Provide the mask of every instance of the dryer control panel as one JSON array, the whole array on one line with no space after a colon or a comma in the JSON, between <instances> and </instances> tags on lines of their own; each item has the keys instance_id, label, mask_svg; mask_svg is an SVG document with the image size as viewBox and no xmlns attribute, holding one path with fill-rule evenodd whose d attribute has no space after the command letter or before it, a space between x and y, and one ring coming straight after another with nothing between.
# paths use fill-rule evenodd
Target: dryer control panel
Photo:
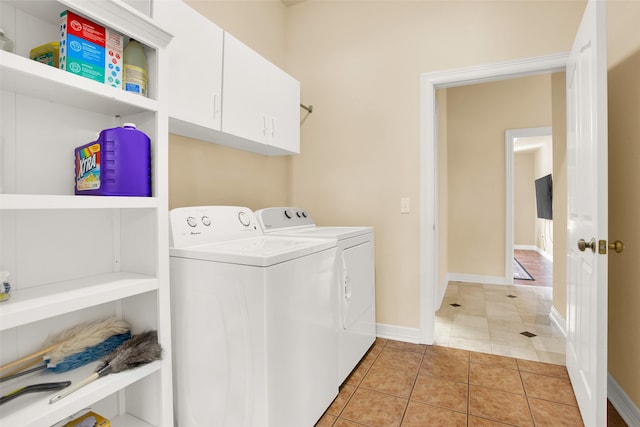
<instances>
[{"instance_id":1,"label":"dryer control panel","mask_svg":"<svg viewBox=\"0 0 640 427\"><path fill-rule=\"evenodd\" d=\"M255 213L260 224L265 232L295 228L313 226L315 226L314 221L309 213L303 209L294 207L271 207L256 211Z\"/></svg>"},{"instance_id":2,"label":"dryer control panel","mask_svg":"<svg viewBox=\"0 0 640 427\"><path fill-rule=\"evenodd\" d=\"M246 207L226 206L199 206L193 207L176 208L169 212L170 228L170 246L174 248L219 242L229 240L259 236L263 234L259 226L254 213Z\"/></svg>"}]
</instances>

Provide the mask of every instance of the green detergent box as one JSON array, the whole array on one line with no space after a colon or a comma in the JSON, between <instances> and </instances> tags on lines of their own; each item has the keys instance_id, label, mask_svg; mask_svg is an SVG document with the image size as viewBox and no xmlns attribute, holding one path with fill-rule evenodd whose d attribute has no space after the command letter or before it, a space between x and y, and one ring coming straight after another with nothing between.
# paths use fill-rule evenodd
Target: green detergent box
<instances>
[{"instance_id":1,"label":"green detergent box","mask_svg":"<svg viewBox=\"0 0 640 427\"><path fill-rule=\"evenodd\" d=\"M116 32L67 10L60 13L60 35L59 68L78 75L122 89L123 43L123 36Z\"/></svg>"}]
</instances>

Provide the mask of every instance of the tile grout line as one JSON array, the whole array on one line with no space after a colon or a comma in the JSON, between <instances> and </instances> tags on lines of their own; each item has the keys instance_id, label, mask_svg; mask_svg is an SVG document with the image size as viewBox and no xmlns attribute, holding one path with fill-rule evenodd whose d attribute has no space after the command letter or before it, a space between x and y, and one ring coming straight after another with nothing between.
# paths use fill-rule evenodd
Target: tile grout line
<instances>
[{"instance_id":1,"label":"tile grout line","mask_svg":"<svg viewBox=\"0 0 640 427\"><path fill-rule=\"evenodd\" d=\"M516 365L518 368L518 374L520 378L521 384L523 388L525 399L527 403L527 408L529 409L529 413L531 421L534 427L536 426L535 420L531 406L528 393L527 390L524 380L522 377L522 371L520 370L520 366L516 359Z\"/></svg>"},{"instance_id":2,"label":"tile grout line","mask_svg":"<svg viewBox=\"0 0 640 427\"><path fill-rule=\"evenodd\" d=\"M471 381L470 377L471 365L471 354L470 350L468 355L467 374L467 391L468 395L467 404L467 427L471 426L470 425L471 409Z\"/></svg>"},{"instance_id":3,"label":"tile grout line","mask_svg":"<svg viewBox=\"0 0 640 427\"><path fill-rule=\"evenodd\" d=\"M409 405L411 401L411 397L413 394L413 392L417 383L418 376L420 375L420 372L428 347L425 346L424 352L422 353L422 357L418 366L418 368L413 384L409 393L409 397L407 399L407 404L400 420L400 427L404 421L408 408Z\"/></svg>"}]
</instances>

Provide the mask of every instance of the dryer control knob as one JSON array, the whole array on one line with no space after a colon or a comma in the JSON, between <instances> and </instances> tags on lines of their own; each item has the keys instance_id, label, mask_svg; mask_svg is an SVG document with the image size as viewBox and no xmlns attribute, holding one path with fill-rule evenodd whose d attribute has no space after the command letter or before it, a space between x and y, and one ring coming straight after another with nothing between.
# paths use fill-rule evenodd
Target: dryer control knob
<instances>
[{"instance_id":1,"label":"dryer control knob","mask_svg":"<svg viewBox=\"0 0 640 427\"><path fill-rule=\"evenodd\" d=\"M211 221L209 217L208 216L204 216L201 218L203 225L208 226L212 225L211 224Z\"/></svg>"},{"instance_id":2,"label":"dryer control knob","mask_svg":"<svg viewBox=\"0 0 640 427\"><path fill-rule=\"evenodd\" d=\"M306 219L307 215L306 211L301 211L301 214L304 219L305 217Z\"/></svg>"},{"instance_id":3,"label":"dryer control knob","mask_svg":"<svg viewBox=\"0 0 640 427\"><path fill-rule=\"evenodd\" d=\"M188 216L186 222L187 220L187 224L191 227L196 227L197 225L197 221L194 217Z\"/></svg>"},{"instance_id":4,"label":"dryer control knob","mask_svg":"<svg viewBox=\"0 0 640 427\"><path fill-rule=\"evenodd\" d=\"M291 210L287 209L285 209L284 212L285 217L289 219L293 218L292 217L292 215Z\"/></svg>"},{"instance_id":5,"label":"dryer control knob","mask_svg":"<svg viewBox=\"0 0 640 427\"><path fill-rule=\"evenodd\" d=\"M250 225L251 224L251 220L247 213L243 211L242 211L238 213L238 219L242 225L246 227Z\"/></svg>"}]
</instances>

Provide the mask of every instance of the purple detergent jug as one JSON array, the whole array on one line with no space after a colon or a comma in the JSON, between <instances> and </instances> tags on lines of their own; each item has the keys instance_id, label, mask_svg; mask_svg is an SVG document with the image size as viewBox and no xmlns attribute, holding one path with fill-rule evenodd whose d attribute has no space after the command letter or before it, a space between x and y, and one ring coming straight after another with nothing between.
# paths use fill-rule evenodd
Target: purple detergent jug
<instances>
[{"instance_id":1,"label":"purple detergent jug","mask_svg":"<svg viewBox=\"0 0 640 427\"><path fill-rule=\"evenodd\" d=\"M150 139L146 134L136 129L135 124L125 123L123 127L119 127L102 130L97 140L75 149L75 195L128 196L151 196L151 174Z\"/></svg>"}]
</instances>

